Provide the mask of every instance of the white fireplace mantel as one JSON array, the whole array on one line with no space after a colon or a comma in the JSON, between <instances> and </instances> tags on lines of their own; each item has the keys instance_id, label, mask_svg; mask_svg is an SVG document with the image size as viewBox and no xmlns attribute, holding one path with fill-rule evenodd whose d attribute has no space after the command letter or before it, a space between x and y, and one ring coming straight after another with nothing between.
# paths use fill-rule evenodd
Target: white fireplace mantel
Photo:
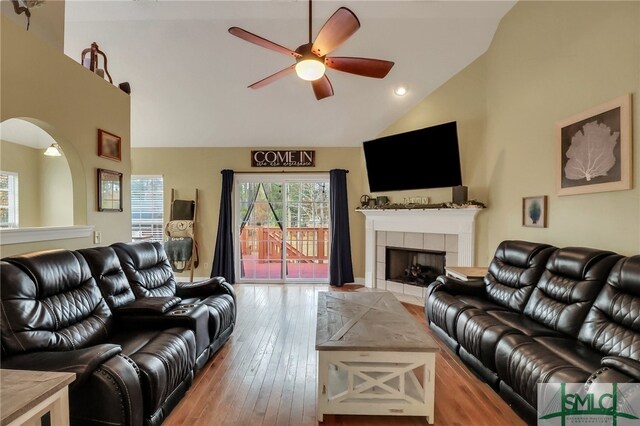
<instances>
[{"instance_id":1,"label":"white fireplace mantel","mask_svg":"<svg viewBox=\"0 0 640 426\"><path fill-rule=\"evenodd\" d=\"M365 286L370 287L375 287L376 277L376 231L384 231L435 234L443 234L458 235L458 253L457 266L474 266L475 218L482 208L472 207L466 208L418 209L356 209L366 216L365 235Z\"/></svg>"}]
</instances>

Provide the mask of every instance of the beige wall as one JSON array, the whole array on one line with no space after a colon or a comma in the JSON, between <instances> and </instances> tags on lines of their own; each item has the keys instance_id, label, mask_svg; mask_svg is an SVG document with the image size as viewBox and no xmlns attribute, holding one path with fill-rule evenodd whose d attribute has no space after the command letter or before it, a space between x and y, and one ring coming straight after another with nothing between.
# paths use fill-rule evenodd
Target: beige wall
<instances>
[{"instance_id":1,"label":"beige wall","mask_svg":"<svg viewBox=\"0 0 640 426\"><path fill-rule=\"evenodd\" d=\"M33 34L41 40L49 44L60 52L64 52L65 0L47 0L46 2L30 10L31 14L29 32ZM26 13L16 14L12 2L8 0L4 0L0 2L0 14L4 15L12 21L16 23L20 28L26 29L27 23ZM80 51L77 56L80 57Z\"/></svg>"},{"instance_id":2,"label":"beige wall","mask_svg":"<svg viewBox=\"0 0 640 426\"><path fill-rule=\"evenodd\" d=\"M41 207L40 226L60 226L73 224L73 184L70 170L65 157L49 157L42 155L42 150L39 150L40 155L38 156L40 167L40 203Z\"/></svg>"},{"instance_id":3,"label":"beige wall","mask_svg":"<svg viewBox=\"0 0 640 426\"><path fill-rule=\"evenodd\" d=\"M464 184L469 186L470 196L486 203L489 208L480 215L476 260L477 264L487 264L500 241L507 239L521 239L551 243L557 246L581 245L612 250L627 255L640 253L640 149L637 142L640 125L640 23L640 2L541 2L519 2L504 18L487 53L433 93L407 115L386 130L385 135L455 119L459 125ZM633 158L634 170L632 190L557 197L555 165L556 157L555 122L626 93L632 93L634 106L633 123L636 133ZM549 195L549 226L545 229L521 227L522 196ZM451 195L435 192L437 199Z\"/></svg>"},{"instance_id":4,"label":"beige wall","mask_svg":"<svg viewBox=\"0 0 640 426\"><path fill-rule=\"evenodd\" d=\"M0 38L1 68L0 90L1 96L0 121L12 118L23 118L41 127L61 145L70 167L73 183L74 225L94 225L96 230L102 233L102 245L130 239L130 205L128 196L124 201L124 211L120 213L97 212L96 199L96 168L104 168L124 173L123 192L129 194L130 156L130 100L128 95L91 72L50 45L42 42L30 32L12 22L3 13ZM34 250L59 247L70 248L79 248L93 245L92 237L79 239L51 241L39 243L1 245L2 256ZM97 156L97 131L99 127L122 137L122 162L115 162Z\"/></svg>"},{"instance_id":5,"label":"beige wall","mask_svg":"<svg viewBox=\"0 0 640 426\"><path fill-rule=\"evenodd\" d=\"M196 228L200 257L200 266L194 272L195 276L209 276L211 269L211 264L216 238L222 177L220 172L224 169L230 169L235 171L266 172L275 170L250 167L250 148L189 148L157 149L133 148L132 153L132 174L147 175L163 175L165 194L165 223L169 217L170 197L172 188L177 191L177 197L189 199L193 197L195 188L199 189L200 198ZM292 173L298 172L326 171L336 168L349 169L347 178L350 213L350 226L353 256L354 273L356 277L364 277L364 216L354 211L364 190L362 186L361 148L326 148L316 149L316 168L290 168L285 170Z\"/></svg>"},{"instance_id":6,"label":"beige wall","mask_svg":"<svg viewBox=\"0 0 640 426\"><path fill-rule=\"evenodd\" d=\"M26 227L73 225L73 189L71 175L68 164L65 157L47 157L43 155L43 149L37 149L5 141L0 141L0 170L18 173L19 192L19 227Z\"/></svg>"},{"instance_id":7,"label":"beige wall","mask_svg":"<svg viewBox=\"0 0 640 426\"><path fill-rule=\"evenodd\" d=\"M18 185L19 227L25 227L40 226L40 167L35 167L39 162L43 151L2 140L0 143L0 170L18 174Z\"/></svg>"}]
</instances>

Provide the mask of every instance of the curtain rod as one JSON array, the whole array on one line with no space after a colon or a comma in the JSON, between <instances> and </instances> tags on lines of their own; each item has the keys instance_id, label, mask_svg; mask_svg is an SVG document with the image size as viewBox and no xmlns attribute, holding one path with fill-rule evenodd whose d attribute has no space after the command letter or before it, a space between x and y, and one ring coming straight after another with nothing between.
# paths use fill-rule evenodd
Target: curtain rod
<instances>
[{"instance_id":1,"label":"curtain rod","mask_svg":"<svg viewBox=\"0 0 640 426\"><path fill-rule=\"evenodd\" d=\"M234 174L283 174L287 173L304 174L313 174L324 173L328 173L331 171L325 170L321 170L307 171L309 170L301 171L292 171L286 170L288 171L281 170L283 171L234 171ZM349 173L349 170L345 170L346 173Z\"/></svg>"}]
</instances>

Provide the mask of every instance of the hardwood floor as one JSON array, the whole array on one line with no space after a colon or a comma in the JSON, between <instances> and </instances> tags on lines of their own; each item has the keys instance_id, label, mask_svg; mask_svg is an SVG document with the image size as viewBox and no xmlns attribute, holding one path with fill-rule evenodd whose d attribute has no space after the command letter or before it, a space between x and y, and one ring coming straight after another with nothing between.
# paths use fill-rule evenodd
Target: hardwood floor
<instances>
[{"instance_id":1,"label":"hardwood floor","mask_svg":"<svg viewBox=\"0 0 640 426\"><path fill-rule=\"evenodd\" d=\"M362 286L345 286L341 288L309 284L265 285L235 284L238 301L238 318L231 338L197 375L188 393L165 421L165 425L316 425L316 374L315 327L317 292L330 290L339 291L356 291ZM521 425L525 424L495 392L473 374L446 345L442 344L436 361L435 425ZM426 425L426 419L421 417L325 415L323 425ZM403 304L428 331L422 306Z\"/></svg>"}]
</instances>

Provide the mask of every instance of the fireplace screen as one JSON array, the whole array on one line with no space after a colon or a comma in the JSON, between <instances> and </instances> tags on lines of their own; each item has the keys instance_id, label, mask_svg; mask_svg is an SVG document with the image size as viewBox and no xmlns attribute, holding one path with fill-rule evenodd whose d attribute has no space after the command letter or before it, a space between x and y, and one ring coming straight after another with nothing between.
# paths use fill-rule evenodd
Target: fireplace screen
<instances>
[{"instance_id":1,"label":"fireplace screen","mask_svg":"<svg viewBox=\"0 0 640 426\"><path fill-rule=\"evenodd\" d=\"M402 248L386 247L386 256L385 279L391 281L425 287L434 281L440 275L444 274L446 253L442 251L432 251Z\"/></svg>"}]
</instances>

